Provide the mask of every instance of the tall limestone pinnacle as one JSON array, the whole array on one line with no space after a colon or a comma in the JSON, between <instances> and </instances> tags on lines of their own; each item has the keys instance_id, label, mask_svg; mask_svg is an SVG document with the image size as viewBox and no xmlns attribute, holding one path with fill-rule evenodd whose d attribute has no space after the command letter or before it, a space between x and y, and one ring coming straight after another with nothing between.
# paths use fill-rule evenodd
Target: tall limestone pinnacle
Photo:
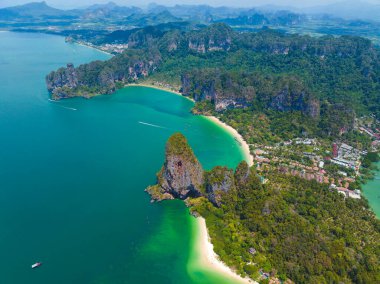
<instances>
[{"instance_id":1,"label":"tall limestone pinnacle","mask_svg":"<svg viewBox=\"0 0 380 284\"><path fill-rule=\"evenodd\" d=\"M165 161L163 166L157 174L158 185L148 188L147 190L152 196L153 200L169 199L173 198L185 199L188 197L196 197L201 195L201 190L204 180L204 172L200 163L194 154L185 137L180 133L176 133L171 136L167 142L166 147Z\"/></svg>"},{"instance_id":2,"label":"tall limestone pinnacle","mask_svg":"<svg viewBox=\"0 0 380 284\"><path fill-rule=\"evenodd\" d=\"M204 171L200 163L194 154L185 137L180 133L174 133L168 140L166 145L165 162L161 169L157 174L157 184L149 187L145 190L151 195L153 201L158 201L166 199L185 199L189 197L194 198L203 196L209 200L215 207L221 207L224 202L237 194L237 187L244 189L247 186L253 186L260 183L255 173L251 170L246 162L242 161L238 166L236 171L227 167L217 166L209 171Z\"/></svg>"}]
</instances>

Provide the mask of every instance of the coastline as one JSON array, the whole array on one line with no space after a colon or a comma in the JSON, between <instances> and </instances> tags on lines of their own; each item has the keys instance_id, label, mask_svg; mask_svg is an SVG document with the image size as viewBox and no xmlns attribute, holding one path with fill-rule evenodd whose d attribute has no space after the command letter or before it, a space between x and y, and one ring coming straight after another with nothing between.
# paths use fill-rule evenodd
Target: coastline
<instances>
[{"instance_id":1,"label":"coastline","mask_svg":"<svg viewBox=\"0 0 380 284\"><path fill-rule=\"evenodd\" d=\"M214 116L203 116L216 124L217 124L228 132L233 136L236 138L236 139L240 144L242 148L244 156L246 161L250 167L253 166L253 156L250 152L249 146L247 142L244 139L238 132L238 131L229 125L223 122L218 118Z\"/></svg>"},{"instance_id":2,"label":"coastline","mask_svg":"<svg viewBox=\"0 0 380 284\"><path fill-rule=\"evenodd\" d=\"M114 55L114 54L104 51L99 48L93 46L87 45L83 43L80 43L75 41L73 42L72 43L82 46L93 49L106 54L111 56L112 58Z\"/></svg>"},{"instance_id":3,"label":"coastline","mask_svg":"<svg viewBox=\"0 0 380 284\"><path fill-rule=\"evenodd\" d=\"M236 273L224 263L221 261L213 249L213 244L211 243L207 228L205 219L202 217L197 217L195 220L196 226L195 247L193 248L195 251L197 265L199 269L204 270L209 270L214 271L219 274L225 276L223 277L227 282L238 283L245 283L256 284L258 283L248 278L244 278Z\"/></svg>"},{"instance_id":4,"label":"coastline","mask_svg":"<svg viewBox=\"0 0 380 284\"><path fill-rule=\"evenodd\" d=\"M143 83L133 83L125 85L125 87L142 87L151 88L164 91L169 92L176 95L180 96L193 102L195 102L192 98L182 95L181 93L170 89L165 87L157 86L153 84Z\"/></svg>"}]
</instances>

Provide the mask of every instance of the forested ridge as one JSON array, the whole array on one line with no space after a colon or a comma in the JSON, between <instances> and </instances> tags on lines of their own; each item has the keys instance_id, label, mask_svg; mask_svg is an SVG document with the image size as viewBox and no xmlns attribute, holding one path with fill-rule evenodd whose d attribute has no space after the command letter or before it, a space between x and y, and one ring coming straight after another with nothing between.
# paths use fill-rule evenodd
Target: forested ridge
<instances>
[{"instance_id":1,"label":"forested ridge","mask_svg":"<svg viewBox=\"0 0 380 284\"><path fill-rule=\"evenodd\" d=\"M220 111L243 108L267 112L271 110L282 112L301 112L304 121L318 130L327 129L329 134L337 134L341 129L350 130L353 126L355 114L375 113L379 117L380 111L379 97L380 91L380 62L379 51L369 40L357 37L347 36L336 37L328 36L317 38L306 36L292 35L272 30L265 30L258 32L238 32L223 24L216 24L187 32L179 29L162 30L156 27L147 27L127 35L131 48L107 61L87 64L74 68L62 68L48 75L47 80L48 87L55 99L74 96L90 96L103 93L111 93L125 84L147 80L168 84L181 90L184 95L193 97L198 102L210 101L212 110ZM201 103L198 111L202 112L204 107Z\"/></svg>"}]
</instances>

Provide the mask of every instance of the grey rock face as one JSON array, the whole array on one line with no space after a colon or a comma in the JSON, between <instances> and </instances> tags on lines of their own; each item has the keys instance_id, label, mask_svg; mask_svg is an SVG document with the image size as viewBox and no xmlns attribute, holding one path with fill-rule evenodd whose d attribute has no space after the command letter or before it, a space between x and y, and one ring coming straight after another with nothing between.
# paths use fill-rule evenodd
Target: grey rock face
<instances>
[{"instance_id":1,"label":"grey rock face","mask_svg":"<svg viewBox=\"0 0 380 284\"><path fill-rule=\"evenodd\" d=\"M56 90L57 86L61 87L74 88L78 86L78 76L73 64L69 63L66 68L61 68L55 72L51 72L48 76L47 74L46 81L47 87L50 92L54 92ZM65 97L65 95L62 91L62 97Z\"/></svg>"},{"instance_id":2,"label":"grey rock face","mask_svg":"<svg viewBox=\"0 0 380 284\"><path fill-rule=\"evenodd\" d=\"M201 195L201 187L203 183L203 170L198 161L194 163L187 161L180 156L171 156L166 159L164 166L162 170L162 180L161 187L166 191L173 195L175 198L185 199L190 196L193 197L197 197Z\"/></svg>"},{"instance_id":3,"label":"grey rock face","mask_svg":"<svg viewBox=\"0 0 380 284\"><path fill-rule=\"evenodd\" d=\"M104 94L111 94L116 91L117 87L129 83L133 82L140 78L147 76L155 71L161 59L160 54L155 52L146 53L142 50L135 50L128 53L124 53L116 56L107 61L94 61L90 63L81 65L76 68L72 64L68 64L66 68L62 68L52 72L46 76L46 83L49 91L54 99L58 99L79 96L88 98L95 95Z\"/></svg>"},{"instance_id":4,"label":"grey rock face","mask_svg":"<svg viewBox=\"0 0 380 284\"><path fill-rule=\"evenodd\" d=\"M166 146L166 153L165 162L161 170L157 175L159 184L163 190L177 198L184 199L190 196L193 197L197 197L201 195L201 190L204 180L204 172L201 165L194 155L184 136L179 133L177 133L170 137Z\"/></svg>"},{"instance_id":5,"label":"grey rock face","mask_svg":"<svg viewBox=\"0 0 380 284\"><path fill-rule=\"evenodd\" d=\"M234 174L233 170L223 167L217 166L210 171L206 176L206 194L209 200L216 206L220 207L222 203L222 199L224 194L230 191L235 189L234 180Z\"/></svg>"},{"instance_id":6,"label":"grey rock face","mask_svg":"<svg viewBox=\"0 0 380 284\"><path fill-rule=\"evenodd\" d=\"M240 162L236 169L235 174L235 180L238 185L243 185L247 183L249 179L250 173L250 169L247 163L248 162L243 161L241 162Z\"/></svg>"}]
</instances>

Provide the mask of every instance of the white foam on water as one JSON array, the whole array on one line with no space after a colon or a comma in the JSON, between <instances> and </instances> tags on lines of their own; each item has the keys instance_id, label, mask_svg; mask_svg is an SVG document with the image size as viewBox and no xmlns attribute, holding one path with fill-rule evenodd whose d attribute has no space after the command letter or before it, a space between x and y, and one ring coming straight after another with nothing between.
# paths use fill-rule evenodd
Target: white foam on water
<instances>
[{"instance_id":1,"label":"white foam on water","mask_svg":"<svg viewBox=\"0 0 380 284\"><path fill-rule=\"evenodd\" d=\"M166 127L161 126L153 124L148 123L140 121L138 123L149 126L159 128L166 129Z\"/></svg>"}]
</instances>

